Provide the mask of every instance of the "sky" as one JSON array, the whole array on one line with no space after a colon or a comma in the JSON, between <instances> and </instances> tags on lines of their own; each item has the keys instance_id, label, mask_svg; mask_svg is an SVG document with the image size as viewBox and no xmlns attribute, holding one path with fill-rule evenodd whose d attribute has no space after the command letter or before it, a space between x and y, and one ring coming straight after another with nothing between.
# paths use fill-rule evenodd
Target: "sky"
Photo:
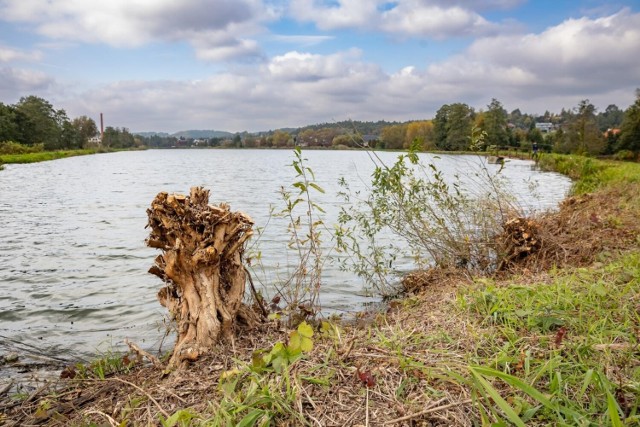
<instances>
[{"instance_id":1,"label":"sky","mask_svg":"<svg viewBox=\"0 0 640 427\"><path fill-rule=\"evenodd\" d=\"M431 119L443 104L464 102L480 111L496 97L506 109L538 114L575 108L582 99L588 99L602 112L610 103L626 109L635 100L635 89L640 87L640 0L192 0L0 0L0 102L13 105L23 96L36 95L65 110L70 118L86 115L98 121L103 112L106 126L125 127L133 132L150 131L171 133L188 129L208 129L252 132L345 120L396 121Z\"/></svg>"}]
</instances>

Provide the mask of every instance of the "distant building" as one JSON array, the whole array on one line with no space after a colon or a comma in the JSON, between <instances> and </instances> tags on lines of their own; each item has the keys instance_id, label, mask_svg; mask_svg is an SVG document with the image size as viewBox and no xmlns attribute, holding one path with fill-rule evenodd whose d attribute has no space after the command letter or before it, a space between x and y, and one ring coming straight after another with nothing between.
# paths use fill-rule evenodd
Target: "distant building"
<instances>
[{"instance_id":1,"label":"distant building","mask_svg":"<svg viewBox=\"0 0 640 427\"><path fill-rule=\"evenodd\" d=\"M101 145L102 139L100 135L96 135L88 139L88 144L91 145Z\"/></svg>"},{"instance_id":2,"label":"distant building","mask_svg":"<svg viewBox=\"0 0 640 427\"><path fill-rule=\"evenodd\" d=\"M620 134L621 130L617 128L610 128L605 131L604 133L604 137L607 138L611 135L616 136Z\"/></svg>"},{"instance_id":3,"label":"distant building","mask_svg":"<svg viewBox=\"0 0 640 427\"><path fill-rule=\"evenodd\" d=\"M543 133L548 133L554 130L554 126L552 123L548 122L543 122L539 123L536 123L534 127Z\"/></svg>"},{"instance_id":4,"label":"distant building","mask_svg":"<svg viewBox=\"0 0 640 427\"><path fill-rule=\"evenodd\" d=\"M362 135L362 141L364 146L367 147L374 147L376 142L378 141L380 137L376 135L373 135L369 134L367 135Z\"/></svg>"}]
</instances>

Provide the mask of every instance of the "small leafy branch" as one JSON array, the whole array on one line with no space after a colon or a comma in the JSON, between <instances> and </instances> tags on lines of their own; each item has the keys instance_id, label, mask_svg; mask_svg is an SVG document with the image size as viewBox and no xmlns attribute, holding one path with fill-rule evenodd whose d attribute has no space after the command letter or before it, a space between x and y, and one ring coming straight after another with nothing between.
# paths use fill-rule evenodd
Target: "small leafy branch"
<instances>
[{"instance_id":1,"label":"small leafy branch","mask_svg":"<svg viewBox=\"0 0 640 427\"><path fill-rule=\"evenodd\" d=\"M313 329L308 323L303 322L298 325L297 329L290 333L288 343L277 342L270 351L262 350L254 352L252 359L252 369L257 372L261 372L268 369L272 369L276 372L280 373L290 365L297 361L306 353L310 352L313 348Z\"/></svg>"},{"instance_id":2,"label":"small leafy branch","mask_svg":"<svg viewBox=\"0 0 640 427\"><path fill-rule=\"evenodd\" d=\"M288 231L290 236L288 247L294 251L297 257L297 265L288 279L277 287L279 293L275 300L283 299L286 305L282 311L289 316L290 323L294 324L309 317L314 317L320 309L320 302L319 297L322 280L321 276L323 265L325 261L321 247L321 229L324 225L320 215L326 212L313 199L312 192L324 193L324 189L316 183L314 172L310 167L306 166L300 147L295 147L294 152L294 159L291 165L296 173L296 181L292 184L293 192L282 187L280 193L285 205L284 209L276 215L286 219L288 223Z\"/></svg>"},{"instance_id":3,"label":"small leafy branch","mask_svg":"<svg viewBox=\"0 0 640 427\"><path fill-rule=\"evenodd\" d=\"M498 257L495 237L501 230L507 215L516 210L511 197L503 190L500 180L483 166L467 173L463 181L458 174L451 180L436 166L437 156L432 157L423 165L415 143L406 154L401 154L393 165L388 166L373 151L370 156L376 165L369 194L363 197L358 193L352 194L346 181L341 179L343 204L335 234L339 250L349 255L343 259L343 268L353 270L367 281L375 290L384 295L393 294L392 277L397 256L408 249L418 268L436 266L444 268L462 268L471 271L490 271L495 268ZM475 129L471 136L471 146L480 149L484 143L484 132Z\"/></svg>"},{"instance_id":4,"label":"small leafy branch","mask_svg":"<svg viewBox=\"0 0 640 427\"><path fill-rule=\"evenodd\" d=\"M313 329L308 323L303 322L289 334L287 342L277 342L272 348L254 352L251 364L222 373L220 385L223 396L217 404L215 419L211 420L212 425L235 425L239 426L270 425L278 425L278 418L294 420L294 425L309 425L295 404L299 396L302 385L293 364L313 350Z\"/></svg>"}]
</instances>

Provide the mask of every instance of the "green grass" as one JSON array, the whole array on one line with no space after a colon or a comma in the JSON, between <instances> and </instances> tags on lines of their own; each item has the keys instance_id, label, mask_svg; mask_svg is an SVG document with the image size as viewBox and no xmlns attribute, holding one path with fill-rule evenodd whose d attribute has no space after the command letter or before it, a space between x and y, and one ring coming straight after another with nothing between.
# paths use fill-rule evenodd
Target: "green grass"
<instances>
[{"instance_id":1,"label":"green grass","mask_svg":"<svg viewBox=\"0 0 640 427\"><path fill-rule=\"evenodd\" d=\"M80 149L76 150L54 151L46 151L33 153L19 154L12 154L0 155L0 164L19 164L40 162L75 156L94 154L98 151L92 149Z\"/></svg>"},{"instance_id":2,"label":"green grass","mask_svg":"<svg viewBox=\"0 0 640 427\"><path fill-rule=\"evenodd\" d=\"M640 298L640 254L634 252L599 268L552 272L552 279L549 283L520 284L516 281L508 286L498 286L490 281L479 282L476 288L460 293L459 306L477 328L477 347L466 356L472 378L466 382L486 404L495 418L509 420L512 424L529 423L561 425L616 425L616 419L625 419L626 425L640 425L640 368L637 362L639 348L640 314L638 310ZM497 389L503 400L498 400L494 394Z\"/></svg>"},{"instance_id":3,"label":"green grass","mask_svg":"<svg viewBox=\"0 0 640 427\"><path fill-rule=\"evenodd\" d=\"M594 191L602 187L631 184L640 182L640 163L606 160L600 160L581 156L571 155L545 154L540 157L539 166L544 170L552 170L568 176L576 181L573 191L576 194L580 194Z\"/></svg>"}]
</instances>

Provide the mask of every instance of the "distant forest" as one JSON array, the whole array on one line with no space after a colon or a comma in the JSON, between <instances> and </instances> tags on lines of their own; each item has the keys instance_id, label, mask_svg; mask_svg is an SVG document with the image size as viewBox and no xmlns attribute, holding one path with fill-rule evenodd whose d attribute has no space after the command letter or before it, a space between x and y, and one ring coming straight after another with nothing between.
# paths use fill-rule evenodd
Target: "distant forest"
<instances>
[{"instance_id":1,"label":"distant forest","mask_svg":"<svg viewBox=\"0 0 640 427\"><path fill-rule=\"evenodd\" d=\"M47 100L34 96L25 97L13 106L0 103L0 154L25 150L31 151L88 148L120 149L125 148L177 148L200 147L253 148L284 148L298 145L303 147L401 149L413 146L425 151L467 151L472 133L484 135L482 149L488 150L509 147L529 151L534 143L541 149L550 152L595 155L615 155L619 158L637 159L640 152L640 89L637 89L635 103L624 110L613 103L600 112L586 98L573 108L554 113L547 111L541 115L523 113L518 108L508 113L499 100L494 99L483 109L477 110L464 103L444 104L432 119L401 122L379 121L375 122L347 121L309 125L304 127L273 130L255 133L243 132L234 134L221 131L191 130L172 134L147 132L133 135L128 129L108 126L101 136L93 119L83 116L70 120L64 110L56 110Z\"/></svg>"}]
</instances>

